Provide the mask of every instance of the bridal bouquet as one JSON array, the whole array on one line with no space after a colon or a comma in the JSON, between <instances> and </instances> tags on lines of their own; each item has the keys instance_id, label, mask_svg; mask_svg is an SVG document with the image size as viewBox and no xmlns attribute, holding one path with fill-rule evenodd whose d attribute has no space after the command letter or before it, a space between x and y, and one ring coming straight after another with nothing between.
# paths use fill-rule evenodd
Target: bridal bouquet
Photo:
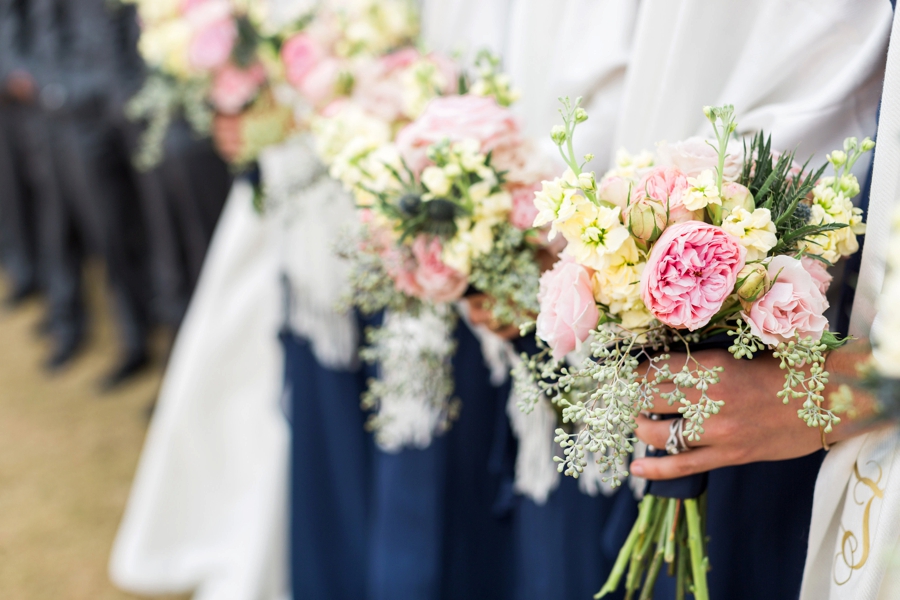
<instances>
[{"instance_id":1,"label":"bridal bouquet","mask_svg":"<svg viewBox=\"0 0 900 600\"><path fill-rule=\"evenodd\" d=\"M548 225L568 243L560 261L541 278L536 333L544 348L514 372L521 408L528 413L545 393L560 410L563 424L556 432L563 456L557 457L560 471L577 478L593 459L613 486L627 475L625 464L634 447L635 417L660 399L680 406L666 450L673 454L686 449L684 440L699 441L705 423L725 405L714 394L722 367L705 367L691 352L703 347L727 347L737 360L770 351L785 369L785 385L777 396L786 404L799 399L798 417L827 433L840 418L823 405L822 390L829 377L824 369L825 353L844 342L828 331L825 292L831 279L826 267L858 250L856 236L864 231L860 211L850 203L860 188L850 170L861 155L875 145L869 140L847 139L843 149L827 156L835 174L824 177L825 165L816 170L795 163L793 154L773 151L769 140L760 132L740 150L731 138L736 128L732 106L703 109L715 133L715 140L691 139L673 144L660 143L655 155L621 156L616 167L598 181L573 152L572 141L577 125L587 119L586 111L565 99L562 124L551 133L569 168L560 178L545 182L535 196L536 226ZM647 598L664 562L677 575L680 593L690 589L698 600L707 598L705 541L701 507L704 479L688 493L674 491L654 482L641 502L639 517L600 596L615 590L627 566L626 586L630 595L642 587ZM670 350L687 352L682 368L672 368Z\"/></svg>"},{"instance_id":2,"label":"bridal bouquet","mask_svg":"<svg viewBox=\"0 0 900 600\"><path fill-rule=\"evenodd\" d=\"M130 118L146 120L148 124L135 162L144 169L154 167L162 159L165 134L173 118L182 112L195 131L203 135L209 135L214 112L230 115L244 114L242 131L245 150L237 160L238 165L252 162L261 149L284 138L293 126L292 110L276 100L271 86L280 76L278 54L285 38L308 24L312 15L306 15L284 31L268 32L264 30L259 4L246 0L186 0L182 2L160 2L156 0L136 0L142 27L139 49L152 72L141 91L130 102L128 109Z\"/></svg>"},{"instance_id":3,"label":"bridal bouquet","mask_svg":"<svg viewBox=\"0 0 900 600\"><path fill-rule=\"evenodd\" d=\"M320 9L311 23L304 29L288 36L281 48L280 55L285 80L298 91L310 109L320 110L336 99L351 95L355 90L369 88L373 82L365 78L367 65L380 63L401 48L411 48L418 34L418 19L413 3L407 0L359 0L337 9Z\"/></svg>"},{"instance_id":4,"label":"bridal bouquet","mask_svg":"<svg viewBox=\"0 0 900 600\"><path fill-rule=\"evenodd\" d=\"M370 330L364 358L380 365L380 377L370 383L363 405L375 412L369 423L382 447L393 450L408 444L427 446L433 434L448 428L456 413L450 362L454 352L452 334L456 324L455 303L473 288L491 297L493 313L499 324L516 324L532 319L537 310L538 271L536 253L543 243L540 233L531 227L535 213L531 199L543 171L537 171L537 154L520 134L519 125L507 105L516 97L505 77L496 72L497 61L487 55L479 55L479 78L469 87L464 79L460 95L438 95L422 106L423 94L443 94L458 86L455 71L440 57L403 51L403 56L392 55L377 70L391 80L393 71L401 85L387 85L375 97L340 106L341 118L325 118L314 131L348 133L352 138L341 143L328 142L336 133L318 140L333 175L354 191L358 203L361 227L346 253L352 264L353 304L367 314L387 309L383 326ZM417 112L421 113L394 135L397 126Z\"/></svg>"}]
</instances>

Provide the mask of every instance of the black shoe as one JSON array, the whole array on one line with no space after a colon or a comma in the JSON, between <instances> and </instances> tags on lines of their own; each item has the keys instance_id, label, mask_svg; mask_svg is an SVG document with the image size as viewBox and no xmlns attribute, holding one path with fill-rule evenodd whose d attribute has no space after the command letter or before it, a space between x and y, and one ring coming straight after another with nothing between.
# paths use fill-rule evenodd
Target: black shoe
<instances>
[{"instance_id":1,"label":"black shoe","mask_svg":"<svg viewBox=\"0 0 900 600\"><path fill-rule=\"evenodd\" d=\"M79 335L68 336L58 342L54 351L45 363L45 367L48 371L53 372L59 371L69 363L83 348L83 338Z\"/></svg>"},{"instance_id":2,"label":"black shoe","mask_svg":"<svg viewBox=\"0 0 900 600\"><path fill-rule=\"evenodd\" d=\"M18 307L32 296L37 293L37 286L33 284L25 284L16 287L10 292L4 300L4 305L9 309L14 309Z\"/></svg>"},{"instance_id":3,"label":"black shoe","mask_svg":"<svg viewBox=\"0 0 900 600\"><path fill-rule=\"evenodd\" d=\"M33 332L37 337L42 338L49 336L52 332L52 323L49 317L45 315L33 326Z\"/></svg>"},{"instance_id":4,"label":"black shoe","mask_svg":"<svg viewBox=\"0 0 900 600\"><path fill-rule=\"evenodd\" d=\"M150 362L147 353L143 352L130 353L101 381L100 386L102 392L109 392L130 380L148 367Z\"/></svg>"}]
</instances>

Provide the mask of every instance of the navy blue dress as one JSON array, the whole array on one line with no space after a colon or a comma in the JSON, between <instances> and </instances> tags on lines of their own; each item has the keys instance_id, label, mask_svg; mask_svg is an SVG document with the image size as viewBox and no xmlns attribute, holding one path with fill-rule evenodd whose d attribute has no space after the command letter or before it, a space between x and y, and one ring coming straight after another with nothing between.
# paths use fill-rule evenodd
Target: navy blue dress
<instances>
[{"instance_id":1,"label":"navy blue dress","mask_svg":"<svg viewBox=\"0 0 900 600\"><path fill-rule=\"evenodd\" d=\"M458 349L453 361L456 395L462 400L462 410L451 430L435 439L427 449L406 449L395 454L376 451L374 467L373 525L370 543L369 578L369 600L501 600L511 597L512 582L511 574L512 529L510 520L497 515L494 510L501 484L501 475L491 468L491 450L509 387L499 388L492 386L478 341L462 322L456 332Z\"/></svg>"},{"instance_id":2,"label":"navy blue dress","mask_svg":"<svg viewBox=\"0 0 900 600\"><path fill-rule=\"evenodd\" d=\"M292 433L291 474L290 564L294 598L305 600L359 600L365 598L368 537L370 519L371 461L373 450L371 435L364 430L365 416L358 403L366 381L364 370L336 371L321 367L306 341L285 330L281 336L285 351L285 373Z\"/></svg>"}]
</instances>

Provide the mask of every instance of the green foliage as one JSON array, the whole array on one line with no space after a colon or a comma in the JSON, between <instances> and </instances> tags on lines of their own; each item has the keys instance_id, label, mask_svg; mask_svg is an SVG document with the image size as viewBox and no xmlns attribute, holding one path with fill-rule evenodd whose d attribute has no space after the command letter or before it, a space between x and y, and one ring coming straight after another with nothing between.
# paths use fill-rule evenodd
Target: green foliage
<instances>
[{"instance_id":1,"label":"green foliage","mask_svg":"<svg viewBox=\"0 0 900 600\"><path fill-rule=\"evenodd\" d=\"M827 164L814 171L808 170L808 161L801 166L799 174L792 172L795 166L795 152L784 152L776 158L771 149L771 137L759 132L751 141L750 146L744 145L744 163L739 182L748 188L752 193L757 207L769 209L777 230L778 244L770 254L791 252L801 240L814 238L818 234L846 226L837 224L827 225L812 225L807 222L808 211L798 210L824 173Z\"/></svg>"},{"instance_id":2,"label":"green foliage","mask_svg":"<svg viewBox=\"0 0 900 600\"><path fill-rule=\"evenodd\" d=\"M539 311L538 296L540 273L540 268L536 258L535 247L526 240L526 234L509 223L505 222L494 227L494 245L488 253L473 258L471 266L470 282L472 286L491 297L494 301L492 308L493 316L501 325L518 325L533 318Z\"/></svg>"},{"instance_id":3,"label":"green foliage","mask_svg":"<svg viewBox=\"0 0 900 600\"><path fill-rule=\"evenodd\" d=\"M811 427L822 428L825 433L831 433L834 424L841 422L834 412L823 407L824 398L822 394L830 374L825 370L825 353L828 349L828 344L813 340L810 336L802 340L779 344L773 356L780 360L780 368L786 371L783 389L776 394L787 405L791 399L803 399L803 404L797 415Z\"/></svg>"}]
</instances>

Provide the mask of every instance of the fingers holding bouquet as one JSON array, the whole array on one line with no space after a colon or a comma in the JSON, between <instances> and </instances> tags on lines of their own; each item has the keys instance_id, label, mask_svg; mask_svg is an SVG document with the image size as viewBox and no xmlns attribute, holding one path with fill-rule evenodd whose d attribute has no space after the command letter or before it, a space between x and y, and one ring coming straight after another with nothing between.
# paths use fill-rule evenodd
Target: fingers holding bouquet
<instances>
[{"instance_id":1,"label":"fingers holding bouquet","mask_svg":"<svg viewBox=\"0 0 900 600\"><path fill-rule=\"evenodd\" d=\"M703 420L697 435L684 441L690 451L658 458L643 458L632 462L630 469L633 474L649 479L669 479L704 472L721 467L762 461L783 460L806 455L822 448L819 429L810 427L779 402L772 402L784 385L784 376L777 359L763 355L735 366L733 356L726 350L706 350L695 353L696 359L707 367L724 366L719 382L711 386L711 394L725 402L716 414ZM652 420L652 414L682 415L690 405L699 403L700 393L694 389L685 390L685 401L669 403L660 399L645 413L636 418L635 437L658 449L666 448L669 440L672 419ZM659 385L660 393L671 393L676 387L668 382ZM685 355L672 355L671 365L684 365Z\"/></svg>"}]
</instances>

